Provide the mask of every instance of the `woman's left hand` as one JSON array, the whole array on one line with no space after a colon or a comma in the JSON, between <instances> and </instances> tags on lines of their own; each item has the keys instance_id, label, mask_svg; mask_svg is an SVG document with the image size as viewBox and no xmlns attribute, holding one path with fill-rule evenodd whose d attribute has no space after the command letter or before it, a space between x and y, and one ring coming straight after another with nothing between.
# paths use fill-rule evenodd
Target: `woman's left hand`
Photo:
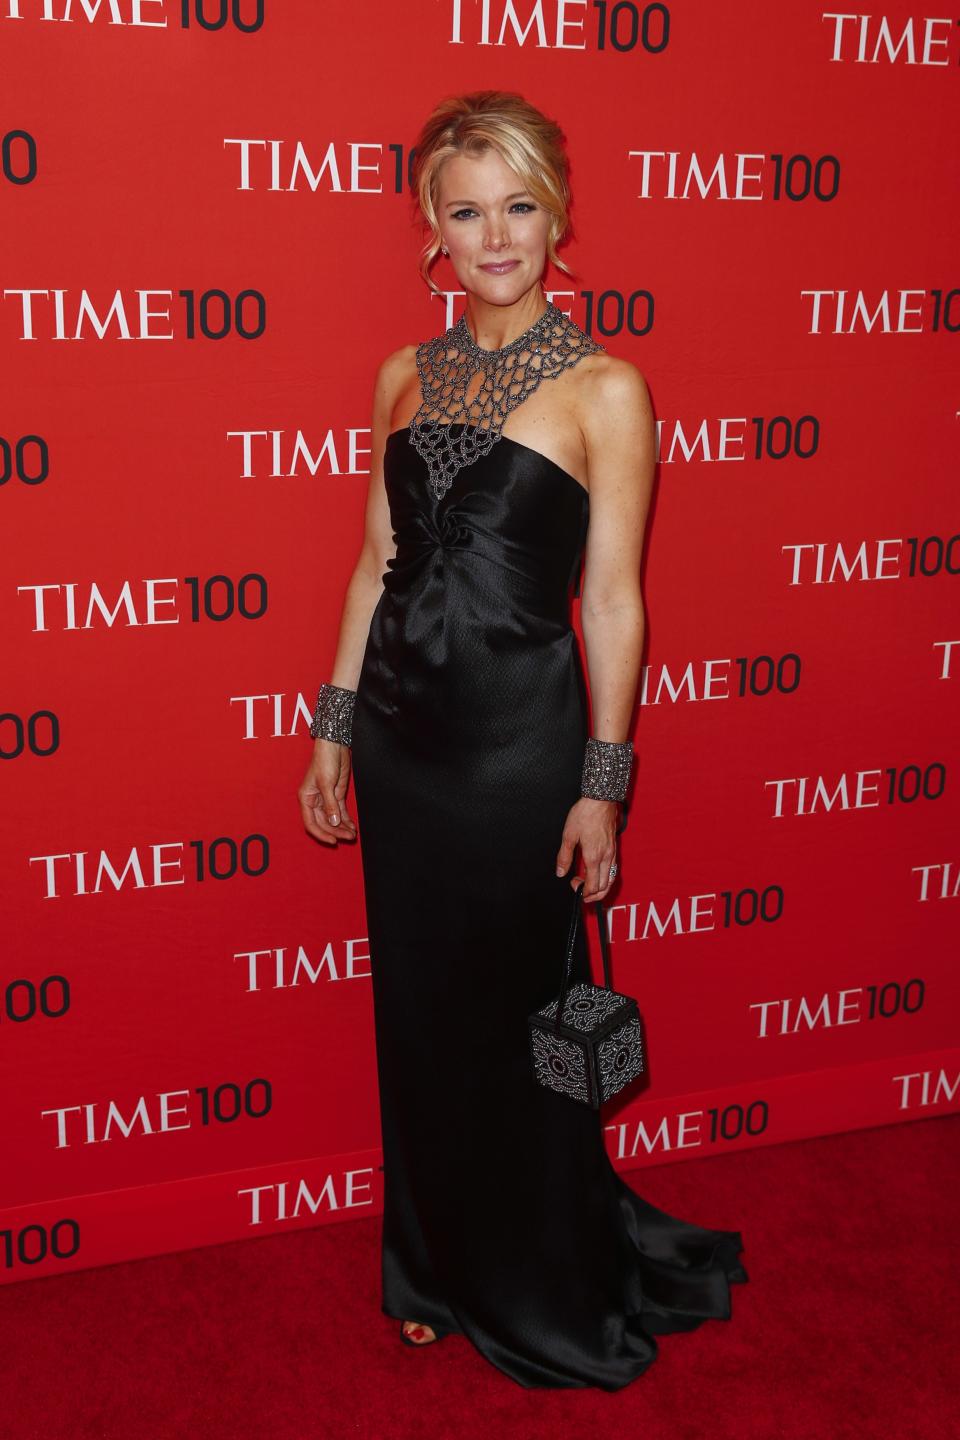
<instances>
[{"instance_id":1,"label":"woman's left hand","mask_svg":"<svg viewBox=\"0 0 960 1440\"><path fill-rule=\"evenodd\" d=\"M587 901L603 900L607 894L615 877L610 877L609 870L616 859L616 840L620 806L618 801L582 797L570 808L564 827L561 845L557 855L557 875L566 874L570 868L576 847L579 843L585 875L579 873L570 879L572 889L583 879L582 900Z\"/></svg>"}]
</instances>

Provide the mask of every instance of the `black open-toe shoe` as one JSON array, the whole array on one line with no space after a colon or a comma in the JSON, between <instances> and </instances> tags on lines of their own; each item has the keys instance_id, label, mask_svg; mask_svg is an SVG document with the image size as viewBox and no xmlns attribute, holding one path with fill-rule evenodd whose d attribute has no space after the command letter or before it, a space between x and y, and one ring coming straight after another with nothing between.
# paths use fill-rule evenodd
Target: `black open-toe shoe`
<instances>
[{"instance_id":1,"label":"black open-toe shoe","mask_svg":"<svg viewBox=\"0 0 960 1440\"><path fill-rule=\"evenodd\" d=\"M400 1332L401 1340L406 1344L414 1348L424 1348L447 1336L451 1332L433 1325L428 1326L434 1331L434 1340L417 1340L410 1337L404 1330L404 1325L409 1324L409 1321L400 1321ZM413 1333L418 1333L416 1332L424 1327L418 1324Z\"/></svg>"}]
</instances>

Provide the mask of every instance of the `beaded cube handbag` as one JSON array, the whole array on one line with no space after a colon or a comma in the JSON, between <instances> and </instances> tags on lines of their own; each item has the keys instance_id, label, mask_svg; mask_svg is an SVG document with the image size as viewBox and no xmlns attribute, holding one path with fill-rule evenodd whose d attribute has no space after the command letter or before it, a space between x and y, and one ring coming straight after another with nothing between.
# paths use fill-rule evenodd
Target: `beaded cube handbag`
<instances>
[{"instance_id":1,"label":"beaded cube handbag","mask_svg":"<svg viewBox=\"0 0 960 1440\"><path fill-rule=\"evenodd\" d=\"M596 1109L642 1073L646 1064L640 1014L636 1000L612 990L605 908L595 901L604 974L604 986L582 983L569 986L576 935L582 912L582 884L575 889L562 986L558 998L527 1017L535 1079L547 1087Z\"/></svg>"}]
</instances>

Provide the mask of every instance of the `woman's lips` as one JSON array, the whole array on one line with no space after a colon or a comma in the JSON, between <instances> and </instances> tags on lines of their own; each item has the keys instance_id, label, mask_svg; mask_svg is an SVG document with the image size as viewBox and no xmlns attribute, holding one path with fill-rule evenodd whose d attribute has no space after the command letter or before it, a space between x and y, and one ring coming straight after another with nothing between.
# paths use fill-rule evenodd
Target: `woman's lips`
<instances>
[{"instance_id":1,"label":"woman's lips","mask_svg":"<svg viewBox=\"0 0 960 1440\"><path fill-rule=\"evenodd\" d=\"M503 274L507 273L517 266L520 262L517 260L502 262L493 262L484 264L479 267L492 274Z\"/></svg>"}]
</instances>

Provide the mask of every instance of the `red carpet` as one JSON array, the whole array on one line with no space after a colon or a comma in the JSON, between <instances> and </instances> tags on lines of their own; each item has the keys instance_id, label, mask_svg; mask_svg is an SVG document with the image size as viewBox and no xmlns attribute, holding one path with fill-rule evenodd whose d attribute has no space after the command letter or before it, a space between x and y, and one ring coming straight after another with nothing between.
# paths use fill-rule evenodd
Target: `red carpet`
<instances>
[{"instance_id":1,"label":"red carpet","mask_svg":"<svg viewBox=\"0 0 960 1440\"><path fill-rule=\"evenodd\" d=\"M960 1185L960 1117L944 1117L631 1173L628 1180L656 1204L703 1224L742 1229L749 1284L733 1288L733 1320L708 1323L693 1333L659 1337L660 1357L646 1374L623 1391L528 1391L501 1375L457 1335L419 1352L400 1343L397 1324L379 1312L379 1217L0 1288L3 1440L310 1440L339 1436L373 1440L461 1440L592 1435L629 1440L936 1440L958 1433L956 1196Z\"/></svg>"}]
</instances>

